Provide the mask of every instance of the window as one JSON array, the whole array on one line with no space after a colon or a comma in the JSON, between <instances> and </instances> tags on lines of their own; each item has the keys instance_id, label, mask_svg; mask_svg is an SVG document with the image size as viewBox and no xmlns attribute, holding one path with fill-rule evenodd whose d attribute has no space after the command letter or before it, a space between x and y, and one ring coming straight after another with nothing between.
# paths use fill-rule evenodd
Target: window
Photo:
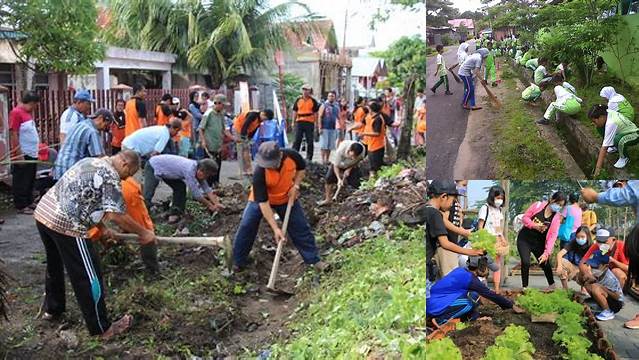
<instances>
[{"instance_id":1,"label":"window","mask_svg":"<svg viewBox=\"0 0 639 360\"><path fill-rule=\"evenodd\" d=\"M13 66L15 65L8 63L0 63L0 85L1 85L10 89L11 90L15 88L15 80L13 74Z\"/></svg>"}]
</instances>

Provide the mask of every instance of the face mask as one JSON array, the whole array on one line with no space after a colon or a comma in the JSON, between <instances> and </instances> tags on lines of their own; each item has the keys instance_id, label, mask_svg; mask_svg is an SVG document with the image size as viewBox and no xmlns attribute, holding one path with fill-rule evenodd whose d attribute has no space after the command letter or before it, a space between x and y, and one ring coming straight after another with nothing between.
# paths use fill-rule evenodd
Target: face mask
<instances>
[{"instance_id":1,"label":"face mask","mask_svg":"<svg viewBox=\"0 0 639 360\"><path fill-rule=\"evenodd\" d=\"M610 249L610 245L606 244L603 244L599 245L599 248L604 255L607 254Z\"/></svg>"},{"instance_id":2,"label":"face mask","mask_svg":"<svg viewBox=\"0 0 639 360\"><path fill-rule=\"evenodd\" d=\"M500 207L502 206L504 201L500 199L496 199L495 201L494 199L494 203L496 207Z\"/></svg>"},{"instance_id":3,"label":"face mask","mask_svg":"<svg viewBox=\"0 0 639 360\"><path fill-rule=\"evenodd\" d=\"M561 206L555 203L554 203L550 205L550 208L552 212L556 212L555 213L560 211L561 210Z\"/></svg>"},{"instance_id":4,"label":"face mask","mask_svg":"<svg viewBox=\"0 0 639 360\"><path fill-rule=\"evenodd\" d=\"M586 244L587 240L586 238L576 238L576 241L578 245L582 246Z\"/></svg>"}]
</instances>

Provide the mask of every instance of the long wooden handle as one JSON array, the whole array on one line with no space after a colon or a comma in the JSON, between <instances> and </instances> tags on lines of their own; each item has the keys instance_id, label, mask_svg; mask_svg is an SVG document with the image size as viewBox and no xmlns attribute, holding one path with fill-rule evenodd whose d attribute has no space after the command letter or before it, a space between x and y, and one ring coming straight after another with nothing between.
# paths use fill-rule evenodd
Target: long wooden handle
<instances>
[{"instance_id":1,"label":"long wooden handle","mask_svg":"<svg viewBox=\"0 0 639 360\"><path fill-rule=\"evenodd\" d=\"M488 87L484 83L480 81L480 82L489 96L493 101L497 107L501 107L501 103Z\"/></svg>"},{"instance_id":2,"label":"long wooden handle","mask_svg":"<svg viewBox=\"0 0 639 360\"><path fill-rule=\"evenodd\" d=\"M449 68L450 69L448 69L457 83L461 83L461 80L457 74Z\"/></svg>"},{"instance_id":3,"label":"long wooden handle","mask_svg":"<svg viewBox=\"0 0 639 360\"><path fill-rule=\"evenodd\" d=\"M284 241L279 241L276 253L274 260L267 287L271 289L274 289L276 277L278 272L281 255L283 249ZM289 219L291 210L293 206L295 199L289 199L283 223L282 230L284 237L286 237Z\"/></svg>"},{"instance_id":4,"label":"long wooden handle","mask_svg":"<svg viewBox=\"0 0 639 360\"><path fill-rule=\"evenodd\" d=\"M166 237L158 236L157 238L159 243L176 244L189 244L193 245L214 246L220 246L226 248L228 242L225 242L225 236L213 237ZM127 241L139 241L139 235L135 234L116 233L116 238Z\"/></svg>"}]
</instances>

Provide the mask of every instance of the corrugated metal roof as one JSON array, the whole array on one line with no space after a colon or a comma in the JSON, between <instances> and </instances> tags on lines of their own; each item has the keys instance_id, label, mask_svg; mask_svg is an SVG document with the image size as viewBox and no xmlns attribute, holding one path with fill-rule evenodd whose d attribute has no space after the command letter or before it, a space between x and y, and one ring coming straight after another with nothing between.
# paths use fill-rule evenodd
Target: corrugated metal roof
<instances>
[{"instance_id":1,"label":"corrugated metal roof","mask_svg":"<svg viewBox=\"0 0 639 360\"><path fill-rule=\"evenodd\" d=\"M373 57L356 57L352 59L352 64L351 75L353 76L366 77L373 76L378 66L382 67L382 59Z\"/></svg>"},{"instance_id":2,"label":"corrugated metal roof","mask_svg":"<svg viewBox=\"0 0 639 360\"><path fill-rule=\"evenodd\" d=\"M0 41L1 39L8 40L20 40L26 38L25 34L14 30L6 29L0 29Z\"/></svg>"}]
</instances>

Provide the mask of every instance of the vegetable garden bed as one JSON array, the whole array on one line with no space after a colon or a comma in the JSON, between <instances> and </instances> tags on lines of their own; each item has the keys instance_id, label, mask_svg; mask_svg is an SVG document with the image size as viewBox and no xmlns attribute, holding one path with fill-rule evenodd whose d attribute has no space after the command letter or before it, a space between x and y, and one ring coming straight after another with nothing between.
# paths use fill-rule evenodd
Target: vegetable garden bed
<instances>
[{"instance_id":1,"label":"vegetable garden bed","mask_svg":"<svg viewBox=\"0 0 639 360\"><path fill-rule=\"evenodd\" d=\"M428 356L450 360L459 359L485 359L489 360L504 359L575 359L586 360L605 359L609 360L617 359L614 349L610 346L589 307L578 301L574 301L570 293L562 291L551 293L542 293L536 290L528 290L524 296L519 292L508 293L507 296L526 309L527 313L517 314L509 310L504 311L492 303L479 305L480 316L490 318L457 325L457 329L447 333L448 337L441 340L430 341L426 347ZM545 317L556 318L555 322L532 322L532 317Z\"/></svg>"}]
</instances>

